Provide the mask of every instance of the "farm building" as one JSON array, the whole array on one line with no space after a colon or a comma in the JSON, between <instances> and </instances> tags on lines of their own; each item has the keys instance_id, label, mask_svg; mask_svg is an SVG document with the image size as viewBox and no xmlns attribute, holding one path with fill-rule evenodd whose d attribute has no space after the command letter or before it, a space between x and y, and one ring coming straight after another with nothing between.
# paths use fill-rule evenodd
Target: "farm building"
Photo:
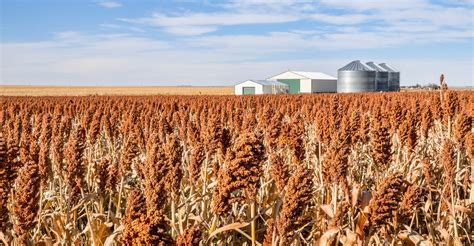
<instances>
[{"instance_id":1,"label":"farm building","mask_svg":"<svg viewBox=\"0 0 474 246\"><path fill-rule=\"evenodd\" d=\"M383 68L389 72L388 77L389 91L400 91L400 72L396 69L389 65L385 63L382 63L378 65Z\"/></svg>"},{"instance_id":2,"label":"farm building","mask_svg":"<svg viewBox=\"0 0 474 246\"><path fill-rule=\"evenodd\" d=\"M399 84L400 72L385 63L377 64L373 62L363 63L359 60L355 60L346 65L338 70L337 91L340 92L347 92L352 93L363 92L386 91L399 91Z\"/></svg>"},{"instance_id":3,"label":"farm building","mask_svg":"<svg viewBox=\"0 0 474 246\"><path fill-rule=\"evenodd\" d=\"M249 80L242 82L235 85L235 95L242 95L263 94L277 94L288 93L289 87L287 84L276 81L264 80Z\"/></svg>"},{"instance_id":4,"label":"farm building","mask_svg":"<svg viewBox=\"0 0 474 246\"><path fill-rule=\"evenodd\" d=\"M269 78L267 79L281 82L287 84L289 87L289 94L304 93L332 92L337 92L337 78L331 76L323 73L317 72L313 72L293 71L289 70Z\"/></svg>"},{"instance_id":5,"label":"farm building","mask_svg":"<svg viewBox=\"0 0 474 246\"><path fill-rule=\"evenodd\" d=\"M365 64L376 71L375 86L375 91L388 91L389 89L389 71L386 70L380 66L373 62L368 62Z\"/></svg>"},{"instance_id":6,"label":"farm building","mask_svg":"<svg viewBox=\"0 0 474 246\"><path fill-rule=\"evenodd\" d=\"M338 93L346 93L369 92L374 92L376 88L376 71L370 67L366 65L359 60L355 60L346 65L338 70L337 89Z\"/></svg>"}]
</instances>

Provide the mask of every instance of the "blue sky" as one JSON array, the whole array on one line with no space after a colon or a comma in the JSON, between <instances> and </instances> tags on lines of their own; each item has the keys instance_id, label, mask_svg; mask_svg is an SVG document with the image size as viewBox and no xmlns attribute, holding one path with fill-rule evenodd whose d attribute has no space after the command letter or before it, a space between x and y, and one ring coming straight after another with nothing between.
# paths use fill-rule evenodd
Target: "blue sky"
<instances>
[{"instance_id":1,"label":"blue sky","mask_svg":"<svg viewBox=\"0 0 474 246\"><path fill-rule=\"evenodd\" d=\"M436 82L440 74L444 72L448 84L454 86L472 86L474 82L474 16L472 0L393 0L389 1L375 0L234 0L230 1L156 0L1 0L0 4L1 26L1 71L0 84L96 85L229 85L248 79L262 79L289 69L323 72L335 76L338 68L355 59L378 62L387 62L401 71L401 85Z\"/></svg>"}]
</instances>

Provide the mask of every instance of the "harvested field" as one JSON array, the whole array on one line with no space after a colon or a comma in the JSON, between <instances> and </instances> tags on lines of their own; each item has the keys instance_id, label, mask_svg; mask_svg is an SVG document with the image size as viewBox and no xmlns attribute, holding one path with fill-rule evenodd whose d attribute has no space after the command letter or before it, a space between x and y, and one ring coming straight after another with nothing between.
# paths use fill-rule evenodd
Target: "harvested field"
<instances>
[{"instance_id":1,"label":"harvested field","mask_svg":"<svg viewBox=\"0 0 474 246\"><path fill-rule=\"evenodd\" d=\"M472 122L474 113L474 91L447 91L432 92L255 96L140 96L46 97L1 97L0 114L0 239L4 244L127 245L473 245L474 239L472 219L474 215L474 135Z\"/></svg>"},{"instance_id":2,"label":"harvested field","mask_svg":"<svg viewBox=\"0 0 474 246\"><path fill-rule=\"evenodd\" d=\"M73 86L0 86L0 96L76 96L99 95L232 95L234 92L232 86L162 86L138 87L99 86L95 87Z\"/></svg>"}]
</instances>

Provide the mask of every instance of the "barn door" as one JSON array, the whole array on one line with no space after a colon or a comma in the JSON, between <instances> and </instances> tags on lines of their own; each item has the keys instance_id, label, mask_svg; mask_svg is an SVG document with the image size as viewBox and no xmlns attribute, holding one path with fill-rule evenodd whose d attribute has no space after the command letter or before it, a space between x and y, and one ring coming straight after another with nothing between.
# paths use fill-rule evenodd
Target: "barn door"
<instances>
[{"instance_id":1,"label":"barn door","mask_svg":"<svg viewBox=\"0 0 474 246\"><path fill-rule=\"evenodd\" d=\"M278 81L287 84L289 87L289 93L291 94L295 94L300 93L300 80L298 79L278 79Z\"/></svg>"},{"instance_id":2,"label":"barn door","mask_svg":"<svg viewBox=\"0 0 474 246\"><path fill-rule=\"evenodd\" d=\"M243 90L242 93L244 95L251 95L255 94L255 87L243 87L242 90Z\"/></svg>"}]
</instances>

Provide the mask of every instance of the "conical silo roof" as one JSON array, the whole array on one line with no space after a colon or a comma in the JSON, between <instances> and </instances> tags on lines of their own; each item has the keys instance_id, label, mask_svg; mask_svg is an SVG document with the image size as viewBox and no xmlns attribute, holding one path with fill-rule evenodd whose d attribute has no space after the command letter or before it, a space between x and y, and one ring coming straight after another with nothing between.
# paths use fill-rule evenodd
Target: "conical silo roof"
<instances>
[{"instance_id":1,"label":"conical silo roof","mask_svg":"<svg viewBox=\"0 0 474 246\"><path fill-rule=\"evenodd\" d=\"M399 72L398 70L389 65L385 63L380 63L379 66L390 72Z\"/></svg>"},{"instance_id":2,"label":"conical silo roof","mask_svg":"<svg viewBox=\"0 0 474 246\"><path fill-rule=\"evenodd\" d=\"M364 64L359 60L355 60L351 62L343 67L337 70L340 71L373 71L375 70L371 68Z\"/></svg>"},{"instance_id":3,"label":"conical silo roof","mask_svg":"<svg viewBox=\"0 0 474 246\"><path fill-rule=\"evenodd\" d=\"M373 62L367 62L366 65L378 72L389 72L388 70L384 68Z\"/></svg>"}]
</instances>

